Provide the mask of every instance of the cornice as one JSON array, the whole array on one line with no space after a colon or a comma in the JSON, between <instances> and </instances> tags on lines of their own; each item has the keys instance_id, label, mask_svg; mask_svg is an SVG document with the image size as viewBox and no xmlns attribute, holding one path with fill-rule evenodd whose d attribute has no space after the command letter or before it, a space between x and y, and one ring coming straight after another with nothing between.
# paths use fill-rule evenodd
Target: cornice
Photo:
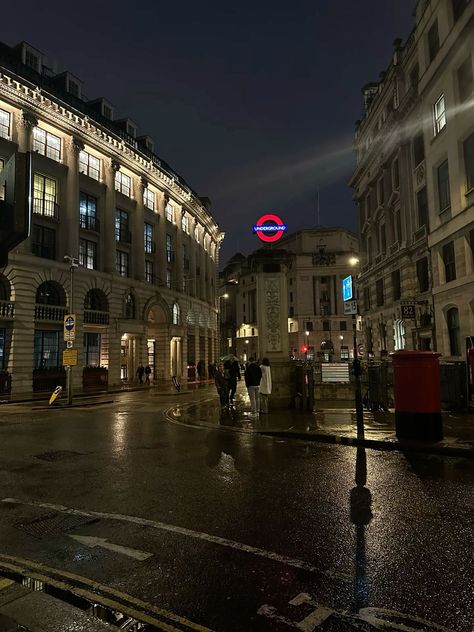
<instances>
[{"instance_id":1,"label":"cornice","mask_svg":"<svg viewBox=\"0 0 474 632\"><path fill-rule=\"evenodd\" d=\"M193 212L200 224L207 229L214 241L218 238L219 228L216 222L202 207L191 192L182 187L174 176L168 174L157 166L151 159L146 158L125 143L120 137L116 137L110 132L82 113L73 111L70 106L63 105L50 95L37 87L30 87L18 79L12 77L4 72L0 72L0 92L14 106L27 111L33 116L38 116L53 124L66 133L75 136L79 142L85 142L100 149L107 156L112 160L117 160L136 174L139 178L144 177L158 188L164 190L179 204L183 205Z\"/></svg>"}]
</instances>

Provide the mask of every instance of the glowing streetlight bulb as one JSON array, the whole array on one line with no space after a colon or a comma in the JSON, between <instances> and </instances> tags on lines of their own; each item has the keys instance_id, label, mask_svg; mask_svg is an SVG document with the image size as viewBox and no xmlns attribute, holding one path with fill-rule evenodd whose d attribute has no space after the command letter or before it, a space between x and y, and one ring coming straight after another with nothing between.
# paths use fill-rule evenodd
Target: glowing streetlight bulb
<instances>
[{"instance_id":1,"label":"glowing streetlight bulb","mask_svg":"<svg viewBox=\"0 0 474 632\"><path fill-rule=\"evenodd\" d=\"M352 256L349 260L349 264L352 266L356 266L359 262L359 258Z\"/></svg>"}]
</instances>

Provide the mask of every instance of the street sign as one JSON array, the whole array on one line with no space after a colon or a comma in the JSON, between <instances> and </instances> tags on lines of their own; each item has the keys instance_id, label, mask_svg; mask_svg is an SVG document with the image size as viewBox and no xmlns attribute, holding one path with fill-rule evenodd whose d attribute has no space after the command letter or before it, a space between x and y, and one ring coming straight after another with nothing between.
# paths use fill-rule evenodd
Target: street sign
<instances>
[{"instance_id":1,"label":"street sign","mask_svg":"<svg viewBox=\"0 0 474 632\"><path fill-rule=\"evenodd\" d=\"M64 350L63 351L63 366L77 366L78 360L78 350L76 349L66 349Z\"/></svg>"},{"instance_id":2,"label":"street sign","mask_svg":"<svg viewBox=\"0 0 474 632\"><path fill-rule=\"evenodd\" d=\"M71 341L75 340L76 326L76 314L66 314L64 317L64 341Z\"/></svg>"},{"instance_id":3,"label":"street sign","mask_svg":"<svg viewBox=\"0 0 474 632\"><path fill-rule=\"evenodd\" d=\"M403 320L408 319L415 319L415 305L416 304L412 303L411 304L407 304L401 305L401 315Z\"/></svg>"},{"instance_id":4,"label":"street sign","mask_svg":"<svg viewBox=\"0 0 474 632\"><path fill-rule=\"evenodd\" d=\"M66 348L68 349L72 349L73 347L73 342L72 340L68 340L67 342L66 340Z\"/></svg>"},{"instance_id":5,"label":"street sign","mask_svg":"<svg viewBox=\"0 0 474 632\"><path fill-rule=\"evenodd\" d=\"M352 300L344 302L344 315L356 315L357 313L357 301L355 300Z\"/></svg>"},{"instance_id":6,"label":"street sign","mask_svg":"<svg viewBox=\"0 0 474 632\"><path fill-rule=\"evenodd\" d=\"M349 275L342 280L342 292L343 300L345 301L352 300L353 298L353 279L352 275Z\"/></svg>"},{"instance_id":7,"label":"street sign","mask_svg":"<svg viewBox=\"0 0 474 632\"><path fill-rule=\"evenodd\" d=\"M362 343L359 343L357 346L359 356L363 356L365 351L364 346Z\"/></svg>"}]
</instances>

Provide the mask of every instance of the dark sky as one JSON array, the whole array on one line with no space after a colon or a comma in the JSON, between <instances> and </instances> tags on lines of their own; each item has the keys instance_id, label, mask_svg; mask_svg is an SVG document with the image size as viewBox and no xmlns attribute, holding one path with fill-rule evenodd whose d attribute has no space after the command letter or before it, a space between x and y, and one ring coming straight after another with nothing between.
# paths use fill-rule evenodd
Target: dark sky
<instances>
[{"instance_id":1,"label":"dark sky","mask_svg":"<svg viewBox=\"0 0 474 632\"><path fill-rule=\"evenodd\" d=\"M58 71L68 69L84 81L86 97L106 96L115 106L117 117L130 116L139 126L139 132L154 137L157 151L199 194L212 198L214 216L226 234L221 258L224 262L238 250L247 253L259 246L250 229L261 214L269 212L279 213L291 231L316 225L316 193L319 188L321 225L340 225L355 229L355 212L347 182L353 165L352 145L355 120L361 117L363 84L376 79L390 60L394 38L406 38L414 24L413 11L415 0L260 0L234 2L154 0L77 2L24 0L20 3L8 2L2 8L1 39L11 45L25 39L58 64Z\"/></svg>"}]
</instances>

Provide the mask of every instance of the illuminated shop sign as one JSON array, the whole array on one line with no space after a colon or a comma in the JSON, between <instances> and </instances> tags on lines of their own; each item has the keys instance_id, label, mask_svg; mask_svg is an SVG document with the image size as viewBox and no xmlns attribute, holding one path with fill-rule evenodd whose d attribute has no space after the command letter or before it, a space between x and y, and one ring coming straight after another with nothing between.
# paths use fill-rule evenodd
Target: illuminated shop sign
<instances>
[{"instance_id":1,"label":"illuminated shop sign","mask_svg":"<svg viewBox=\"0 0 474 632\"><path fill-rule=\"evenodd\" d=\"M281 218L273 214L266 214L261 216L253 227L253 232L256 233L260 240L266 242L274 242L279 240L287 230L287 225L284 224Z\"/></svg>"}]
</instances>

